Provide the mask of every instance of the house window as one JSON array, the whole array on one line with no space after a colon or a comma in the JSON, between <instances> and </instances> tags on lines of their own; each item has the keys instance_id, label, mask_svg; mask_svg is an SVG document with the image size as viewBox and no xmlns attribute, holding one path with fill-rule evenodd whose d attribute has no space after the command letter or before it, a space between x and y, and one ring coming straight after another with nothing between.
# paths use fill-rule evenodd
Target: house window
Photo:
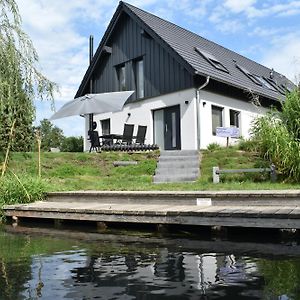
<instances>
[{"instance_id":1,"label":"house window","mask_svg":"<svg viewBox=\"0 0 300 300\"><path fill-rule=\"evenodd\" d=\"M240 126L240 113L239 111L231 110L230 111L230 126L233 127L239 128Z\"/></svg>"},{"instance_id":2,"label":"house window","mask_svg":"<svg viewBox=\"0 0 300 300\"><path fill-rule=\"evenodd\" d=\"M118 83L118 90L121 91L126 91L126 84L125 69L125 65L119 65L121 66L117 66L116 68Z\"/></svg>"},{"instance_id":3,"label":"house window","mask_svg":"<svg viewBox=\"0 0 300 300\"><path fill-rule=\"evenodd\" d=\"M102 135L105 135L110 134L110 119L104 119L106 120L101 120Z\"/></svg>"},{"instance_id":4,"label":"house window","mask_svg":"<svg viewBox=\"0 0 300 300\"><path fill-rule=\"evenodd\" d=\"M223 108L221 107L216 106L212 106L212 134L215 135L216 135L216 128L218 127L222 127L223 125Z\"/></svg>"},{"instance_id":5,"label":"house window","mask_svg":"<svg viewBox=\"0 0 300 300\"><path fill-rule=\"evenodd\" d=\"M143 98L144 96L144 64L142 59L140 60L135 61L135 74L136 88L137 98Z\"/></svg>"},{"instance_id":6,"label":"house window","mask_svg":"<svg viewBox=\"0 0 300 300\"><path fill-rule=\"evenodd\" d=\"M195 47L196 52L197 52L202 56L213 66L217 69L227 73L229 73L228 69L214 56L212 54L205 51L197 47Z\"/></svg>"}]
</instances>

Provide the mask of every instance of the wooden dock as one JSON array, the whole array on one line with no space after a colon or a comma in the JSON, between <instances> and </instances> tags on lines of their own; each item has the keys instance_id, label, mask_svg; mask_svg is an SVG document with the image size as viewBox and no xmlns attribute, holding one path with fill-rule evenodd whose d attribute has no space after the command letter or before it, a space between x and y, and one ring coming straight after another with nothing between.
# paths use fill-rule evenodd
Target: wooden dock
<instances>
[{"instance_id":1,"label":"wooden dock","mask_svg":"<svg viewBox=\"0 0 300 300\"><path fill-rule=\"evenodd\" d=\"M103 222L162 224L195 225L202 226L240 227L257 228L300 229L300 192L296 191L292 193L274 192L272 202L271 192L252 193L230 192L220 192L215 200L216 192L195 193L171 192L82 192L73 193L56 193L49 195L48 201L38 202L30 204L4 206L4 212L7 217L14 217L14 219L31 218L62 220L73 220ZM154 201L149 201L149 197Z\"/></svg>"}]
</instances>

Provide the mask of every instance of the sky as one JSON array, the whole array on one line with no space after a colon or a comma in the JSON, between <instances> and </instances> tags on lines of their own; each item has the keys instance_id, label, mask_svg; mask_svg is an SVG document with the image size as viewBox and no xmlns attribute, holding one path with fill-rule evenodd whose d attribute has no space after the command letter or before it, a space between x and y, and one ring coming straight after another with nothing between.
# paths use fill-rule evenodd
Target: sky
<instances>
[{"instance_id":1,"label":"sky","mask_svg":"<svg viewBox=\"0 0 300 300\"><path fill-rule=\"evenodd\" d=\"M299 82L300 78L300 0L166 0L128 0L127 2L183 27L268 67L273 68L295 82ZM59 86L59 93L55 93L55 104L56 110L68 101L73 99L88 66L89 55L88 44L90 35L94 35L94 50L98 46L110 20L118 5L119 1L115 0L16 0L23 22L23 29L30 36L39 55L39 68L50 80L56 82ZM53 124L61 128L66 136L79 136L84 134L84 123L82 117L70 117L64 119L53 121ZM38 125L41 119L48 118L54 113L49 102L42 102L37 99L36 104L37 118L34 125Z\"/></svg>"}]
</instances>

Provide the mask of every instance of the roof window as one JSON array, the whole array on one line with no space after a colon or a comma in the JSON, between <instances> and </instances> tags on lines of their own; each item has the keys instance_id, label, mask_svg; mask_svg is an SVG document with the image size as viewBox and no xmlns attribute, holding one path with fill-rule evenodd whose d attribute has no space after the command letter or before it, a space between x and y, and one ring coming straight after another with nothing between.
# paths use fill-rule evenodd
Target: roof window
<instances>
[{"instance_id":1,"label":"roof window","mask_svg":"<svg viewBox=\"0 0 300 300\"><path fill-rule=\"evenodd\" d=\"M286 93L286 91L291 92L293 89L291 87L286 84L282 84L280 85L285 91Z\"/></svg>"},{"instance_id":2,"label":"roof window","mask_svg":"<svg viewBox=\"0 0 300 300\"><path fill-rule=\"evenodd\" d=\"M273 91L282 93L282 91L276 84L272 79L268 79L264 77L250 73L247 69L237 64L236 63L236 67L241 71L250 79L256 84L263 87L268 88L268 89Z\"/></svg>"},{"instance_id":3,"label":"roof window","mask_svg":"<svg viewBox=\"0 0 300 300\"><path fill-rule=\"evenodd\" d=\"M227 73L229 73L228 69L214 56L211 54L197 47L195 47L195 51L205 58L209 63L217 69Z\"/></svg>"},{"instance_id":4,"label":"roof window","mask_svg":"<svg viewBox=\"0 0 300 300\"><path fill-rule=\"evenodd\" d=\"M257 79L255 75L251 74L248 70L241 66L237 64L236 63L236 67L241 71L250 79L256 84L262 86L262 83Z\"/></svg>"},{"instance_id":5,"label":"roof window","mask_svg":"<svg viewBox=\"0 0 300 300\"><path fill-rule=\"evenodd\" d=\"M263 77L261 77L257 75L253 75L260 83L261 81L262 86L263 86L273 91L277 92L278 90Z\"/></svg>"},{"instance_id":6,"label":"roof window","mask_svg":"<svg viewBox=\"0 0 300 300\"><path fill-rule=\"evenodd\" d=\"M264 77L264 81L265 80L271 85L278 91L282 94L285 95L287 90L287 88L282 84L277 84L273 79L267 78Z\"/></svg>"}]
</instances>

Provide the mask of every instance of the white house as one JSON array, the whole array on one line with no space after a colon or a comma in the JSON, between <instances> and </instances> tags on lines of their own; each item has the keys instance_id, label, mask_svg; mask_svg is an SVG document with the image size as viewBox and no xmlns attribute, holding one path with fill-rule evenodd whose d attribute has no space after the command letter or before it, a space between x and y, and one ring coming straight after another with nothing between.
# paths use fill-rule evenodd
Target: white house
<instances>
[{"instance_id":1,"label":"white house","mask_svg":"<svg viewBox=\"0 0 300 300\"><path fill-rule=\"evenodd\" d=\"M240 136L249 137L249 130L251 122L255 116L265 113L270 106L279 106L286 92L294 87L292 82L282 75L249 59L156 16L124 2L120 2L84 77L77 92L76 97L89 93L97 93L127 90L136 90L121 112L101 114L92 116L100 135L110 133L122 134L125 123L135 124L135 135L138 125L147 125L146 144L159 144L161 149L171 150L180 149L202 149L214 142L225 144L227 140L216 135L216 127L239 127ZM86 116L85 150L89 149L88 132L92 120L90 116ZM259 99L260 105L252 102Z\"/></svg>"}]
</instances>

